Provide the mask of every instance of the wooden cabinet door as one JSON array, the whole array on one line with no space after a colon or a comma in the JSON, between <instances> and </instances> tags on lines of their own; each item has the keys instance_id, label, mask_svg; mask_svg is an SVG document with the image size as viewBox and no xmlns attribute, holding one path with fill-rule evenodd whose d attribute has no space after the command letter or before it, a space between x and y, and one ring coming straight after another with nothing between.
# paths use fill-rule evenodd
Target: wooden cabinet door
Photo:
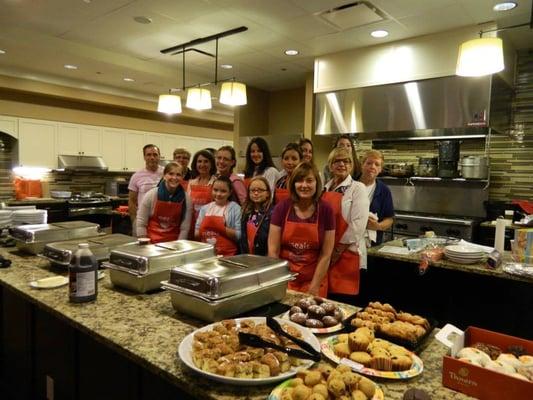
<instances>
[{"instance_id":1,"label":"wooden cabinet door","mask_svg":"<svg viewBox=\"0 0 533 400\"><path fill-rule=\"evenodd\" d=\"M102 128L90 126L80 126L79 131L79 149L82 155L89 156L102 156Z\"/></svg>"},{"instance_id":2,"label":"wooden cabinet door","mask_svg":"<svg viewBox=\"0 0 533 400\"><path fill-rule=\"evenodd\" d=\"M124 138L124 146L125 164L126 171L134 172L140 169L144 166L143 150L144 142L145 138L143 133L131 131L126 131Z\"/></svg>"},{"instance_id":3,"label":"wooden cabinet door","mask_svg":"<svg viewBox=\"0 0 533 400\"><path fill-rule=\"evenodd\" d=\"M53 168L57 168L57 160L55 148L55 143L57 127L57 123L48 121L25 119L20 118L19 121L19 165L24 166Z\"/></svg>"},{"instance_id":4,"label":"wooden cabinet door","mask_svg":"<svg viewBox=\"0 0 533 400\"><path fill-rule=\"evenodd\" d=\"M125 166L124 161L124 134L122 130L110 128L104 128L102 134L102 155L106 164L108 167L109 171L124 171Z\"/></svg>"},{"instance_id":5,"label":"wooden cabinet door","mask_svg":"<svg viewBox=\"0 0 533 400\"><path fill-rule=\"evenodd\" d=\"M79 144L79 127L75 125L69 124L65 124L62 123L58 124L57 135L56 143L57 155L80 155Z\"/></svg>"}]
</instances>

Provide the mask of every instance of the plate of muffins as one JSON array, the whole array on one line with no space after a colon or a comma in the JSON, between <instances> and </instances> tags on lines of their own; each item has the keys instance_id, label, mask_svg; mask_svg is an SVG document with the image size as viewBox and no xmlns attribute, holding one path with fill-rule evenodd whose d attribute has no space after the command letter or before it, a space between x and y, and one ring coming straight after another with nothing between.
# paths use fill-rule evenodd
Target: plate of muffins
<instances>
[{"instance_id":1,"label":"plate of muffins","mask_svg":"<svg viewBox=\"0 0 533 400\"><path fill-rule=\"evenodd\" d=\"M359 400L384 400L384 394L380 387L373 381L352 371L351 368L341 364L336 367L336 368L325 362L321 362L308 369L298 372L295 378L289 379L280 384L273 389L267 400L281 400L304 399L312 398L315 399L345 399L347 398Z\"/></svg>"},{"instance_id":2,"label":"plate of muffins","mask_svg":"<svg viewBox=\"0 0 533 400\"><path fill-rule=\"evenodd\" d=\"M374 337L374 332L370 329L366 327L362 327L351 333L332 336L324 340L321 344L322 353L330 360L338 364L343 364L349 366L355 371L359 373L380 378L397 379L408 379L423 373L423 361L415 354L403 347L392 343L386 340Z\"/></svg>"}]
</instances>

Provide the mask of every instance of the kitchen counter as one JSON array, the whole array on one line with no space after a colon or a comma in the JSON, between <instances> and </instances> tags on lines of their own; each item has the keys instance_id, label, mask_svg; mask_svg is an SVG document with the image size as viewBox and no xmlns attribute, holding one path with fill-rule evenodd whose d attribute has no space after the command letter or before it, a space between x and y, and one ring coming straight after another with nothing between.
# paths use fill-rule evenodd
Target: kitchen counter
<instances>
[{"instance_id":1,"label":"kitchen counter","mask_svg":"<svg viewBox=\"0 0 533 400\"><path fill-rule=\"evenodd\" d=\"M196 398L209 399L264 399L274 386L240 387L226 385L207 380L187 370L175 355L180 342L188 334L205 323L177 312L171 307L170 296L167 292L158 292L146 295L140 295L113 289L108 277L99 283L98 299L95 303L77 304L69 303L66 287L50 290L37 290L29 287L29 281L49 276L58 271L51 272L48 262L37 257L23 255L16 251L1 248L0 255L12 260L12 266L7 269L0 269L0 284L4 292L9 292L84 334L88 335L128 360L171 383ZM429 345L421 354L424 364L424 374L407 381L397 382L379 382L385 393L386 399L401 399L404 391L409 387L415 386L427 390L434 400L441 399L465 399L469 397L442 387L441 380L442 357L447 349L432 338ZM289 291L283 302L292 304L302 295Z\"/></svg>"},{"instance_id":2,"label":"kitchen counter","mask_svg":"<svg viewBox=\"0 0 533 400\"><path fill-rule=\"evenodd\" d=\"M459 271L468 273L492 276L492 277L533 283L533 279L523 276L509 274L503 271L502 264L495 269L487 268L484 262L472 264L459 264L443 258L442 260L430 262L430 267L440 268ZM420 262L420 252L414 252L407 255L403 255L381 252L378 250L385 246L403 247L401 240L394 240L382 244L382 245L368 249L368 256L377 257L387 259L407 262L417 264ZM503 255L503 261L511 261L511 253L506 251Z\"/></svg>"},{"instance_id":3,"label":"kitchen counter","mask_svg":"<svg viewBox=\"0 0 533 400\"><path fill-rule=\"evenodd\" d=\"M62 204L66 203L66 199L46 198L30 198L32 199L16 200L10 200L6 201L6 204L10 206L22 206L26 205L43 204Z\"/></svg>"}]
</instances>

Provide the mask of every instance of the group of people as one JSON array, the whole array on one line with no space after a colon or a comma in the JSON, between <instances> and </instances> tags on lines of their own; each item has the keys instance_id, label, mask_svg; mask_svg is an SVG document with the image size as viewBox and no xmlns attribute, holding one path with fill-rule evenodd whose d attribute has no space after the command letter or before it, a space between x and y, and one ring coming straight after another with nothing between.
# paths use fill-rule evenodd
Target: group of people
<instances>
[{"instance_id":1,"label":"group of people","mask_svg":"<svg viewBox=\"0 0 533 400\"><path fill-rule=\"evenodd\" d=\"M289 288L324 297L357 295L359 291L360 269L366 267L366 250L370 245L381 243L383 232L392 226L394 212L390 190L377 178L383 166L383 156L379 151L369 150L359 161L350 135L341 135L330 153L322 176L313 160L313 145L309 138L287 144L281 154L281 172L275 167L267 142L261 137L252 138L246 149L246 162L243 179L233 172L237 162L234 148L230 146L200 150L194 156L189 170L190 153L185 149L175 149L174 160L163 168L159 166L159 149L154 144L143 147L145 168L135 173L130 180L129 212L133 222L133 233L140 237L149 237L153 243L182 239L197 240L213 244L218 255L228 256L244 253L270 256L287 260L291 271L298 274L295 280L289 283Z\"/></svg>"}]
</instances>

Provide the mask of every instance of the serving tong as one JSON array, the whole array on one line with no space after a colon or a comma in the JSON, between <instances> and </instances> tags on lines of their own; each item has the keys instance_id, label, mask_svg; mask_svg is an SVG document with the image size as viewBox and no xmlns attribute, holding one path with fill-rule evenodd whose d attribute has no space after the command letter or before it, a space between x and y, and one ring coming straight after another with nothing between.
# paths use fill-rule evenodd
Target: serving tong
<instances>
[{"instance_id":1,"label":"serving tong","mask_svg":"<svg viewBox=\"0 0 533 400\"><path fill-rule=\"evenodd\" d=\"M321 355L319 351L315 350L315 348L303 340L295 337L284 330L281 326L278 321L271 317L266 317L266 325L276 333L287 338L302 348L298 349L279 345L270 342L257 335L244 332L239 332L238 335L240 344L258 348L263 348L268 347L285 353L296 358L309 359L315 361L320 361Z\"/></svg>"}]
</instances>

